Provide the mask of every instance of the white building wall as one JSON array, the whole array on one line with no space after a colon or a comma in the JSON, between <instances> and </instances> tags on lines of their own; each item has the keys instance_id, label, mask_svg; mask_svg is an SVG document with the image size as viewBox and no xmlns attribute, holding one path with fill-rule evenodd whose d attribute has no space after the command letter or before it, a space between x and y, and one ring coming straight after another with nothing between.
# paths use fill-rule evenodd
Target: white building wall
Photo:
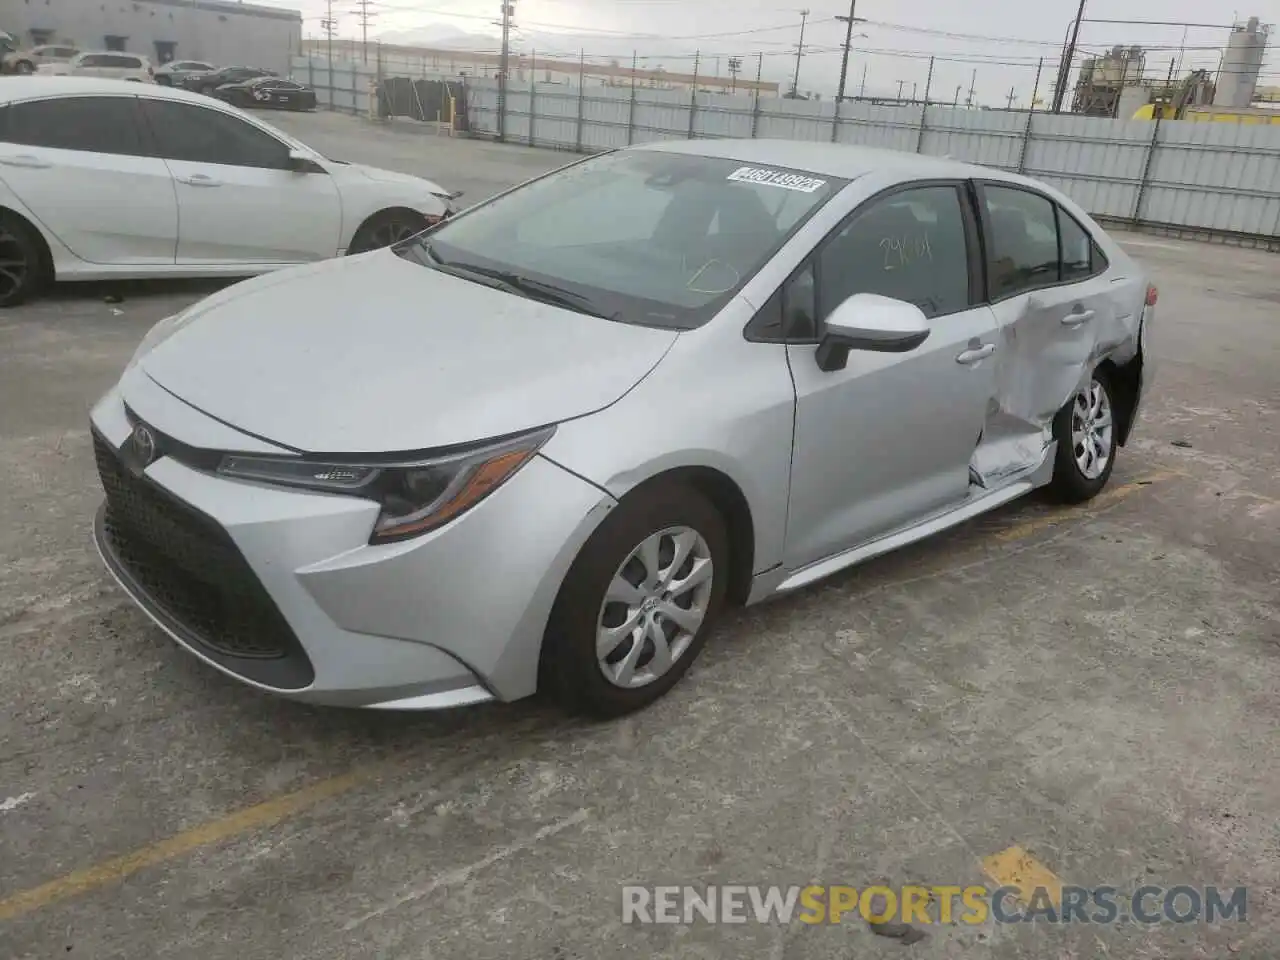
<instances>
[{"instance_id":1,"label":"white building wall","mask_svg":"<svg viewBox=\"0 0 1280 960\"><path fill-rule=\"evenodd\" d=\"M205 60L220 65L253 65L287 75L292 56L301 50L301 12L222 0L0 0L0 26L27 45L39 42L68 41L86 50L123 49L146 56L157 63L170 58L164 54L172 50L173 58Z\"/></svg>"}]
</instances>

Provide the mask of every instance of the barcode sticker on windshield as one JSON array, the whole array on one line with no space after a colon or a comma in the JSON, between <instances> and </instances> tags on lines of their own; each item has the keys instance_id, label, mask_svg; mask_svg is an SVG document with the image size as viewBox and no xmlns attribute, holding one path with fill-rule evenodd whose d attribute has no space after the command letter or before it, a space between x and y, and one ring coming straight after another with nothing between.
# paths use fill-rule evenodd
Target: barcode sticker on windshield
<instances>
[{"instance_id":1,"label":"barcode sticker on windshield","mask_svg":"<svg viewBox=\"0 0 1280 960\"><path fill-rule=\"evenodd\" d=\"M727 177L728 181L746 182L778 187L801 192L812 193L824 186L827 181L792 173L748 166L739 168Z\"/></svg>"}]
</instances>

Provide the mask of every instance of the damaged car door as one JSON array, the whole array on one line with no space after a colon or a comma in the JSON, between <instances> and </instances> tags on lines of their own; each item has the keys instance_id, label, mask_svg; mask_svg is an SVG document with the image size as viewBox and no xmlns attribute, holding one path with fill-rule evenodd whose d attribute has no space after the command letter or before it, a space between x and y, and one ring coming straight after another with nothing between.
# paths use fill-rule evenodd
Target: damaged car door
<instances>
[{"instance_id":1,"label":"damaged car door","mask_svg":"<svg viewBox=\"0 0 1280 960\"><path fill-rule=\"evenodd\" d=\"M992 413L974 463L984 485L992 487L1039 464L1052 437L1052 419L1096 364L1123 339L1133 317L1125 317L1124 278L1112 276L1107 259L1087 230L1058 204L1043 194L1019 184L984 182L976 186L986 245L989 294L999 325L1001 350L996 368L997 409Z\"/></svg>"}]
</instances>

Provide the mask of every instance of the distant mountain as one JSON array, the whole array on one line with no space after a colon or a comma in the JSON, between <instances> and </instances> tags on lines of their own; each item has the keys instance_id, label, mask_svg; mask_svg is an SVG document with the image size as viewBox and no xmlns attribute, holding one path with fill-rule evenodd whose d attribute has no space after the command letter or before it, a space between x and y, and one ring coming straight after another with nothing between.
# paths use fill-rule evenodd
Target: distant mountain
<instances>
[{"instance_id":1,"label":"distant mountain","mask_svg":"<svg viewBox=\"0 0 1280 960\"><path fill-rule=\"evenodd\" d=\"M492 35L468 32L455 26L446 24L433 24L407 30L380 32L376 38L385 43L436 48L467 50L484 50L493 49L500 40L500 35L496 32Z\"/></svg>"}]
</instances>

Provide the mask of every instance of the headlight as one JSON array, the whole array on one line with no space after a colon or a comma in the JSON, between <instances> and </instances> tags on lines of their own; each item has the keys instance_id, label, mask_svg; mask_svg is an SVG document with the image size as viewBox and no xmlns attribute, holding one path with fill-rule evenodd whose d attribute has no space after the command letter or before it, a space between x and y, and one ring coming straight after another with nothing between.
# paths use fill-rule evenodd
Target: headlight
<instances>
[{"instance_id":1,"label":"headlight","mask_svg":"<svg viewBox=\"0 0 1280 960\"><path fill-rule=\"evenodd\" d=\"M216 472L228 477L355 496L376 501L382 508L369 541L374 544L405 540L441 526L473 507L518 471L554 434L554 425L502 442L462 452L414 462L364 463L321 462L296 458L276 458L230 455L224 456Z\"/></svg>"}]
</instances>

